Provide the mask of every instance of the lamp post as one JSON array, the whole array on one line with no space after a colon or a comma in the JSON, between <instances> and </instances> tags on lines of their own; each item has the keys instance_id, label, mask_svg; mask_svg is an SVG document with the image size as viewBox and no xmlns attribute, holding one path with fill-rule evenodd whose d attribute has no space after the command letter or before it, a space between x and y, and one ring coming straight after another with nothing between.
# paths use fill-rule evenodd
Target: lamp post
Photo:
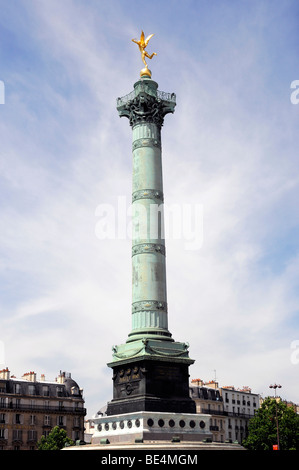
<instances>
[{"instance_id":1,"label":"lamp post","mask_svg":"<svg viewBox=\"0 0 299 470\"><path fill-rule=\"evenodd\" d=\"M277 435L277 446L278 450L280 450L279 437L279 430L278 423L277 408L276 391L277 388L281 388L282 386L278 384L273 384L275 385L270 385L269 388L273 388L275 391L275 399L276 413L276 417Z\"/></svg>"}]
</instances>

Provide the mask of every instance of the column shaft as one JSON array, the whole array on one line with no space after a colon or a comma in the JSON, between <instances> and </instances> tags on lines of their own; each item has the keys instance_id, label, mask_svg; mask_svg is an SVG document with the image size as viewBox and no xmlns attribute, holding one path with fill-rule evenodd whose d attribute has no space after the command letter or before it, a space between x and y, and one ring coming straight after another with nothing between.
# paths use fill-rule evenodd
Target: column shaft
<instances>
[{"instance_id":1,"label":"column shaft","mask_svg":"<svg viewBox=\"0 0 299 470\"><path fill-rule=\"evenodd\" d=\"M163 202L163 187L161 149L160 128L155 124L146 122L133 126L133 191L132 198L133 220L132 253L132 331L129 337L129 341L141 336L155 335L156 338L167 339L171 336L168 330L166 281L165 250Z\"/></svg>"}]
</instances>

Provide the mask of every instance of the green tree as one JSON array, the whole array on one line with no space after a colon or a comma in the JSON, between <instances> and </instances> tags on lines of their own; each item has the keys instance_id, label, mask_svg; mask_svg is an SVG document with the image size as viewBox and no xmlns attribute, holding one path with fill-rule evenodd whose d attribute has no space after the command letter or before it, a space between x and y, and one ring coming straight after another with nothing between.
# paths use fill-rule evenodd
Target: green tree
<instances>
[{"instance_id":1,"label":"green tree","mask_svg":"<svg viewBox=\"0 0 299 470\"><path fill-rule=\"evenodd\" d=\"M243 443L244 447L250 450L273 450L273 445L277 444L277 420L278 422L279 438L280 450L299 450L299 417L292 408L287 406L284 402L278 401L269 397L264 400L261 406L257 411L253 418L250 419L248 429L248 436Z\"/></svg>"},{"instance_id":2,"label":"green tree","mask_svg":"<svg viewBox=\"0 0 299 470\"><path fill-rule=\"evenodd\" d=\"M38 446L38 450L58 450L62 449L65 445L65 444L74 445L74 443L67 435L65 430L60 428L59 426L55 426L52 430L47 437L43 436L41 438L37 445Z\"/></svg>"}]
</instances>

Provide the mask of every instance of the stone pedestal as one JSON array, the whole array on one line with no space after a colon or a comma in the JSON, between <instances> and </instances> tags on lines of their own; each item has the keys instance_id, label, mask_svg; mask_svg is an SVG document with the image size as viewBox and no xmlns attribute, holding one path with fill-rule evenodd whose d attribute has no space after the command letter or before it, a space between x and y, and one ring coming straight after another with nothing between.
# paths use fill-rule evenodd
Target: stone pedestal
<instances>
[{"instance_id":1,"label":"stone pedestal","mask_svg":"<svg viewBox=\"0 0 299 470\"><path fill-rule=\"evenodd\" d=\"M195 413L195 402L189 397L188 382L188 366L184 364L175 364L167 362L153 361L143 360L127 365L125 369L120 366L114 368L114 399L108 403L107 414L109 415L139 411L153 411L182 412Z\"/></svg>"},{"instance_id":2,"label":"stone pedestal","mask_svg":"<svg viewBox=\"0 0 299 470\"><path fill-rule=\"evenodd\" d=\"M115 444L126 444L143 443L155 441L166 442L194 442L206 440L211 441L212 434L209 430L210 415L197 415L185 413L149 412L144 411L113 416L102 417L94 420L96 429L91 444L96 445L108 443Z\"/></svg>"}]
</instances>

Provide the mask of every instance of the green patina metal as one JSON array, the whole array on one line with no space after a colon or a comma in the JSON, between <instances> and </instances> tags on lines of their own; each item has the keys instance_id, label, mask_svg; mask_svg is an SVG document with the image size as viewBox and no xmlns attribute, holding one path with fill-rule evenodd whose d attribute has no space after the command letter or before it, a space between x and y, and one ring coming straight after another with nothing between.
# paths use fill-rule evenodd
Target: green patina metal
<instances>
[{"instance_id":1,"label":"green patina metal","mask_svg":"<svg viewBox=\"0 0 299 470\"><path fill-rule=\"evenodd\" d=\"M164 360L189 364L195 362L188 356L188 345L174 341L168 327L167 295L166 284L166 254L163 230L164 223L163 206L164 197L163 192L162 164L161 153L161 129L163 125L165 115L174 112L176 101L176 95L158 91L158 84L147 76L134 83L134 90L126 96L117 99L117 108L120 117L127 117L132 128L133 138L132 146L133 162L132 204L133 216L132 257L132 329L125 344L113 347L113 361L107 365L113 367L117 364L126 363L140 358Z\"/></svg>"}]
</instances>

